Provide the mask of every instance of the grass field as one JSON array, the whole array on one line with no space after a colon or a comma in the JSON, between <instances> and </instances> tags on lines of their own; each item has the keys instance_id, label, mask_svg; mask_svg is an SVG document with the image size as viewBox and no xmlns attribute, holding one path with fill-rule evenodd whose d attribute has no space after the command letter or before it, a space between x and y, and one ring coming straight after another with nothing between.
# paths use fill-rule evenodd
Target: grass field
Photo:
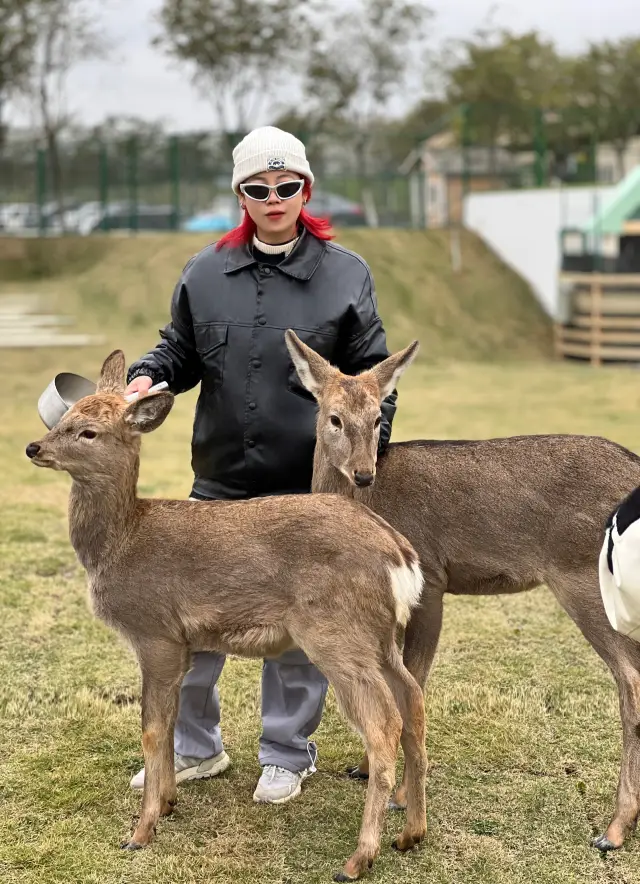
<instances>
[{"instance_id":1,"label":"grass field","mask_svg":"<svg viewBox=\"0 0 640 884\"><path fill-rule=\"evenodd\" d=\"M113 346L122 346L131 360L152 342L176 274L198 243L148 239L71 257L61 266L7 261L0 292L28 291L45 293L63 310L81 313L81 329L105 334L104 348L70 351L0 352L0 457L4 465L0 494L0 880L5 884L139 884L223 884L326 882L355 844L364 798L364 787L345 778L342 770L360 754L360 740L345 727L331 698L318 734L319 769L296 802L278 809L252 805L259 723L259 662L230 660L222 677L223 728L233 767L220 779L181 787L175 818L161 821L153 847L132 856L117 849L139 809L139 797L128 790L128 779L140 766L138 674L135 663L116 636L90 617L82 572L67 539L66 524L67 476L33 468L24 455L25 444L43 433L35 408L37 397L56 370L75 370L95 377L100 361ZM607 822L613 806L620 746L616 694L606 669L545 589L515 597L446 600L444 635L428 692L429 835L422 849L400 857L389 848L401 820L390 814L372 881L442 884L628 884L640 880L640 844L632 838L625 849L603 859L588 846L590 837ZM447 270L446 240L425 239L422 262L400 261L403 239L359 240L355 233L349 242L371 260L394 348L415 335L425 342L426 356L403 378L394 437L473 437L544 432L594 432L640 451L639 378L632 369L600 370L548 361L548 328L517 282L471 238L463 244L468 265L458 280ZM186 497L190 487L189 442L194 393L179 397L167 423L144 442L140 492L145 495Z\"/></svg>"}]
</instances>

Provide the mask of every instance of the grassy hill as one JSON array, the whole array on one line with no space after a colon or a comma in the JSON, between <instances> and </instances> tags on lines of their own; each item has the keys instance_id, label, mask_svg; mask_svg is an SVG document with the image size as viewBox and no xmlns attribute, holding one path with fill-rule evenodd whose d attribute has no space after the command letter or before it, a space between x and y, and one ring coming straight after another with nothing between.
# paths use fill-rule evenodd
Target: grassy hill
<instances>
[{"instance_id":1,"label":"grassy hill","mask_svg":"<svg viewBox=\"0 0 640 884\"><path fill-rule=\"evenodd\" d=\"M462 235L462 271L455 273L451 266L447 231L354 230L341 233L339 243L360 253L371 265L377 289L380 309L392 347L405 346L414 336L421 340L423 361L533 359L551 354L551 326L525 283L469 232ZM135 237L34 240L0 240L0 290L41 292L58 311L77 315L82 332L98 329L108 337L108 345L124 346L130 341L152 345L158 327L166 323L172 289L189 257L210 242L206 235L142 235Z\"/></svg>"}]
</instances>

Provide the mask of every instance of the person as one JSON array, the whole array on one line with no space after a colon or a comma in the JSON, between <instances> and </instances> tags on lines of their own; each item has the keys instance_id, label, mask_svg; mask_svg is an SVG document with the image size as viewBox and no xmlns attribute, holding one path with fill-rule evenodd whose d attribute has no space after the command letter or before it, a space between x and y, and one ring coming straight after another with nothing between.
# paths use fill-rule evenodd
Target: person
<instances>
[{"instance_id":1,"label":"person","mask_svg":"<svg viewBox=\"0 0 640 884\"><path fill-rule=\"evenodd\" d=\"M284 330L292 327L301 339L344 372L357 374L389 356L370 271L364 259L334 243L330 224L305 210L314 182L303 144L293 135L271 126L252 130L234 149L232 187L239 199L242 216L240 225L193 257L185 267L171 300L171 321L162 332L159 344L129 368L127 392L145 393L154 384L165 380L175 395L201 384L192 436L193 499L202 500L239 500L260 496L310 492L315 438L315 403L298 379L286 348ZM285 803L300 793L302 780L315 770L317 748L310 738L320 721L327 688L326 680L300 650L289 651L276 660L264 660L262 675L262 730L258 758L263 769L253 797L256 802ZM226 659L223 654L195 652L182 686L175 735L175 768L178 782L216 776L230 764L222 743L217 682ZM382 453L389 441L396 404L395 391L382 403L379 446ZM132 788L143 788L144 768L131 781Z\"/></svg>"},{"instance_id":2,"label":"person","mask_svg":"<svg viewBox=\"0 0 640 884\"><path fill-rule=\"evenodd\" d=\"M637 487L622 501L610 515L605 526L605 535L599 558L599 583L605 611L610 624L614 630L635 640L640 642L640 487Z\"/></svg>"}]
</instances>

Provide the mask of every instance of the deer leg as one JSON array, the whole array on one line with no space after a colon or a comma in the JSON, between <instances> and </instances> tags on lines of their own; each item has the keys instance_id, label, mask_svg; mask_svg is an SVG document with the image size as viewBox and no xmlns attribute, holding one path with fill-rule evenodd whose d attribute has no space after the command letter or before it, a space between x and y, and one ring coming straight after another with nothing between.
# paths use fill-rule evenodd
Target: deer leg
<instances>
[{"instance_id":1,"label":"deer leg","mask_svg":"<svg viewBox=\"0 0 640 884\"><path fill-rule=\"evenodd\" d=\"M443 609L443 590L440 586L425 585L419 606L413 610L405 631L403 657L405 666L423 691L437 650L442 625ZM406 805L408 786L404 774L402 783L395 793L391 805L392 809L403 809ZM347 770L352 779L367 779L369 774L368 761L366 754L358 766Z\"/></svg>"},{"instance_id":2,"label":"deer leg","mask_svg":"<svg viewBox=\"0 0 640 884\"><path fill-rule=\"evenodd\" d=\"M428 676L435 657L441 631L443 612L443 594L441 589L427 586L423 592L420 605L413 611L405 632L403 658L405 667L424 693ZM395 792L390 805L391 809L404 809L407 805L409 789L409 774L405 756L405 761L402 782Z\"/></svg>"},{"instance_id":3,"label":"deer leg","mask_svg":"<svg viewBox=\"0 0 640 884\"><path fill-rule=\"evenodd\" d=\"M628 834L635 829L640 813L640 645L613 630L604 611L595 568L593 573L569 579L549 581L549 585L561 604L611 671L617 684L619 695L619 704L622 726L622 756L616 800L615 812L604 834L593 839L593 846L602 851L607 851L620 848Z\"/></svg>"},{"instance_id":4,"label":"deer leg","mask_svg":"<svg viewBox=\"0 0 640 884\"><path fill-rule=\"evenodd\" d=\"M635 829L640 813L640 675L637 670L625 670L615 677L618 684L620 710L622 725L622 759L616 798L615 813L604 834L593 839L593 846L602 851L608 851L621 847L627 835Z\"/></svg>"},{"instance_id":5,"label":"deer leg","mask_svg":"<svg viewBox=\"0 0 640 884\"><path fill-rule=\"evenodd\" d=\"M173 757L174 727L178 709L180 684L188 667L188 655L184 647L167 643L159 643L144 651L139 651L139 660L142 672L142 741L145 763L145 777L140 818L130 841L123 844L123 848L133 850L146 846L152 839L159 816L170 814L175 806L177 793Z\"/></svg>"},{"instance_id":6,"label":"deer leg","mask_svg":"<svg viewBox=\"0 0 640 884\"><path fill-rule=\"evenodd\" d=\"M339 706L351 723L362 734L370 762L370 774L364 811L357 849L334 879L340 882L355 880L370 868L379 852L383 821L395 779L395 764L403 722L388 687L381 675L377 676L369 671L356 674L353 680L338 677L332 681Z\"/></svg>"},{"instance_id":7,"label":"deer leg","mask_svg":"<svg viewBox=\"0 0 640 884\"><path fill-rule=\"evenodd\" d=\"M405 762L405 769L407 818L405 827L392 846L399 850L408 850L422 841L426 834L427 827L426 816L426 781L427 759L425 745L425 720L423 692L404 666L396 646L393 645L387 661L383 664L384 674L399 709L403 723L401 738Z\"/></svg>"},{"instance_id":8,"label":"deer leg","mask_svg":"<svg viewBox=\"0 0 640 884\"><path fill-rule=\"evenodd\" d=\"M395 765L402 727L402 720L391 692L377 663L375 649L347 645L342 649L340 665L333 646L315 645L308 633L291 634L313 663L322 671L333 686L338 705L347 719L363 738L370 761L370 774L364 811L357 848L340 872L333 877L336 882L354 881L370 868L379 852L383 822L395 778Z\"/></svg>"}]
</instances>

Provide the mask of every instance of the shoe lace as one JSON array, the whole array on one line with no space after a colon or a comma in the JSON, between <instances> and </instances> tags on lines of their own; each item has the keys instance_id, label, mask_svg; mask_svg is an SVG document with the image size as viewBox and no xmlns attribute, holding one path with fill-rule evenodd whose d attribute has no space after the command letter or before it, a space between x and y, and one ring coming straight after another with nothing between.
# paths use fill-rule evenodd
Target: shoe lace
<instances>
[{"instance_id":1,"label":"shoe lace","mask_svg":"<svg viewBox=\"0 0 640 884\"><path fill-rule=\"evenodd\" d=\"M269 786L277 776L278 774L290 775L291 772L281 767L274 765L268 765L267 767L269 779L268 778Z\"/></svg>"}]
</instances>

